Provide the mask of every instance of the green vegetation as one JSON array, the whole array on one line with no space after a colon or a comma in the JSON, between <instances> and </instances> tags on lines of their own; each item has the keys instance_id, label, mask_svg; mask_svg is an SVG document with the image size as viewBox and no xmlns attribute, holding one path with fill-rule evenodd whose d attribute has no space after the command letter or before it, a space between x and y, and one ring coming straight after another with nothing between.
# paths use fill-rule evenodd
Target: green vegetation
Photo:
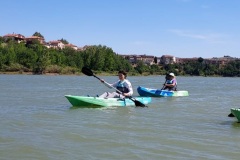
<instances>
[{"instance_id":1,"label":"green vegetation","mask_svg":"<svg viewBox=\"0 0 240 160\"><path fill-rule=\"evenodd\" d=\"M203 76L215 76L234 77L240 77L240 61L238 60L233 60L223 66L221 66L218 64L210 64L202 58L200 57L198 60L182 64L174 64L165 66L165 69L169 71L173 71L178 75L184 75Z\"/></svg>"},{"instance_id":2,"label":"green vegetation","mask_svg":"<svg viewBox=\"0 0 240 160\"><path fill-rule=\"evenodd\" d=\"M36 32L32 35L35 36L39 37L44 38L43 34L42 36L40 32Z\"/></svg>"},{"instance_id":3,"label":"green vegetation","mask_svg":"<svg viewBox=\"0 0 240 160\"><path fill-rule=\"evenodd\" d=\"M31 72L35 74L53 73L64 74L76 74L80 73L83 66L87 66L97 72L111 72L115 74L114 70L115 71L122 69L130 72L134 70L130 63L124 59L120 56L114 53L112 49L105 46L88 46L85 50L81 51L77 51L71 48L67 47L63 49L59 49L47 48L37 42L34 42L30 44L20 43L15 42L10 40L6 43L1 40L0 51L0 72L20 72L18 73L27 72Z\"/></svg>"},{"instance_id":4,"label":"green vegetation","mask_svg":"<svg viewBox=\"0 0 240 160\"><path fill-rule=\"evenodd\" d=\"M30 72L34 74L44 74L48 73L65 74L81 74L81 68L84 66L88 67L98 74L106 73L111 75L116 74L118 70L122 69L130 73L128 75L163 75L170 72L173 72L177 75L211 76L240 76L240 61L232 61L221 68L219 65L207 64L201 56L198 60L182 64L174 64L158 65L156 64L149 66L143 63L143 61L138 61L135 68L130 64L128 60L117 54L110 48L105 46L99 45L89 46L83 50L77 51L71 48L67 47L63 49L58 49L48 48L40 44L37 40L30 44L18 43L12 40L5 41L1 36L0 38L0 72L18 72L16 73ZM41 34L36 32L35 35L44 37ZM66 39L61 39L64 43L68 43Z\"/></svg>"}]
</instances>

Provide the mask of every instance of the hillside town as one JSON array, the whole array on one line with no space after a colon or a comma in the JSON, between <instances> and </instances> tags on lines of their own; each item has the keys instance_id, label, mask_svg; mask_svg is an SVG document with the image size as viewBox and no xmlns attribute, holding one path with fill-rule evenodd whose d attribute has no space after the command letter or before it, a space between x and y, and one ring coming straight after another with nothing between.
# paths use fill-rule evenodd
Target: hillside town
<instances>
[{"instance_id":1,"label":"hillside town","mask_svg":"<svg viewBox=\"0 0 240 160\"><path fill-rule=\"evenodd\" d=\"M189 62L198 60L200 57L186 58L178 57L176 57L172 55L163 55L160 57L155 57L157 56L142 54L144 55L130 54L118 54L127 59L134 67L137 63L137 61L143 61L146 65L161 64L181 64ZM70 43L66 44L64 43L60 40L53 40L46 42L44 38L39 36L33 36L25 37L24 35L20 34L13 33L11 34L7 34L2 36L2 37L5 41L9 40L13 40L19 43L23 42L28 43L32 43L33 41L37 41L48 48L62 49L66 47L69 47L77 51L86 49L88 46L79 47L76 45ZM229 62L235 60L240 60L239 58L228 56L230 55L224 55L223 57L219 57L207 58L202 57L200 58L204 58L204 61L209 64L216 64L220 67L225 65Z\"/></svg>"}]
</instances>

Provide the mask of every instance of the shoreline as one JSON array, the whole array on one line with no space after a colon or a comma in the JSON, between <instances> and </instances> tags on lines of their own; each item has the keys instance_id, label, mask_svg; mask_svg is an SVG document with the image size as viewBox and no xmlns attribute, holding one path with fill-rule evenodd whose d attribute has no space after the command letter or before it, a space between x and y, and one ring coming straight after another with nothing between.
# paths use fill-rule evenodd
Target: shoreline
<instances>
[{"instance_id":1,"label":"shoreline","mask_svg":"<svg viewBox=\"0 0 240 160\"><path fill-rule=\"evenodd\" d=\"M80 72L73 74L66 74L52 73L36 74L35 74L31 72L0 72L0 75L35 75L56 76L79 76L86 75ZM129 73L128 76L140 76L138 77L145 76L164 76L166 75L154 74L144 73L141 75L142 74L137 74ZM100 73L96 72L95 75L102 76L117 76L117 71L116 73L112 73L102 72ZM184 75L180 75L178 76L189 77L222 77L220 76L198 76ZM177 75L176 77L178 77Z\"/></svg>"},{"instance_id":2,"label":"shoreline","mask_svg":"<svg viewBox=\"0 0 240 160\"><path fill-rule=\"evenodd\" d=\"M0 75L41 75L56 76L62 76L60 75L65 76L63 75L75 76L84 75L83 73L79 72L73 74L73 73L60 74L58 73L47 73L39 74L35 74L31 72L0 72ZM166 75L152 74L152 75L148 73L138 74L130 72L129 71L128 76L164 76ZM96 70L95 75L104 76L117 76L117 72L112 73L106 72L101 72L97 71Z\"/></svg>"}]
</instances>

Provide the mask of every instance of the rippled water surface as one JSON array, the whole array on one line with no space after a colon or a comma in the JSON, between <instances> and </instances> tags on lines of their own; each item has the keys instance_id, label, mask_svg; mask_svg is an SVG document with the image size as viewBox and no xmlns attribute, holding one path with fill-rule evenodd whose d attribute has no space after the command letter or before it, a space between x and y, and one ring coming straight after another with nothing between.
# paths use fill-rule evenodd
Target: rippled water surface
<instances>
[{"instance_id":1,"label":"rippled water surface","mask_svg":"<svg viewBox=\"0 0 240 160\"><path fill-rule=\"evenodd\" d=\"M176 97L154 98L147 108L123 107L115 107L103 109L80 109L72 108L70 104L64 96L68 94L75 95L94 95L103 93L105 91L112 91L102 84L95 77L81 76L60 76L26 75L0 75L0 159L6 160L21 159L31 159L47 160L51 159L60 160L72 159L91 160L103 160L125 159L134 160L181 159L188 160L205 159L216 160L239 159L240 139L240 125L235 118L230 118L226 116L230 113L230 108L240 108L240 78L203 77L177 77L179 90L189 90L190 97ZM164 76L149 76L145 77L128 77L134 88L134 96L138 95L136 90L137 86L141 86L153 88L161 88L164 81ZM118 77L110 76L108 77L100 77L110 83L115 82Z\"/></svg>"}]
</instances>

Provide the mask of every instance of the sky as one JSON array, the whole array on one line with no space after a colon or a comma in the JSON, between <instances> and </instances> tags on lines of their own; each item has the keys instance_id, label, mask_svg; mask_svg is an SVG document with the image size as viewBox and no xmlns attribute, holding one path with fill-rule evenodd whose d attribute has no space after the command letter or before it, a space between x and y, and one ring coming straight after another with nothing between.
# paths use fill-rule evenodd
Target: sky
<instances>
[{"instance_id":1,"label":"sky","mask_svg":"<svg viewBox=\"0 0 240 160\"><path fill-rule=\"evenodd\" d=\"M176 57L185 58L199 57L206 58L229 56L240 58L240 8L240 0L70 0L66 1L56 0L1 0L0 29L0 37L10 33L22 34L26 37L32 36L36 32L40 32L44 37L46 42L54 40L65 39L69 42L79 47L87 45L100 45L109 47L117 54L141 55L145 54L160 57L163 55L171 55Z\"/></svg>"}]
</instances>

